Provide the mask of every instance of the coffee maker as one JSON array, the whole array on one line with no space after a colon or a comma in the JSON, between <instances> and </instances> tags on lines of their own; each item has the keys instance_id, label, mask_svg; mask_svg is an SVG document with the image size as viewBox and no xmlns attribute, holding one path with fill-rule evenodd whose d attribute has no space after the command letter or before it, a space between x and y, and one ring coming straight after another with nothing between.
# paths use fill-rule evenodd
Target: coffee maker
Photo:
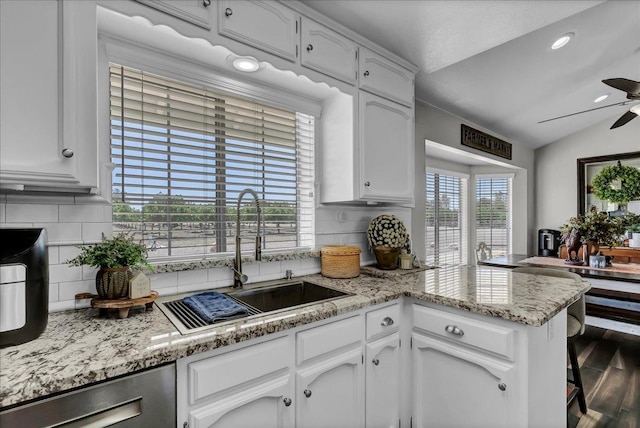
<instances>
[{"instance_id":1,"label":"coffee maker","mask_svg":"<svg viewBox=\"0 0 640 428\"><path fill-rule=\"evenodd\" d=\"M538 256L549 257L558 257L558 253L560 244L560 240L561 232L557 230L545 229L540 229L538 232Z\"/></svg>"}]
</instances>

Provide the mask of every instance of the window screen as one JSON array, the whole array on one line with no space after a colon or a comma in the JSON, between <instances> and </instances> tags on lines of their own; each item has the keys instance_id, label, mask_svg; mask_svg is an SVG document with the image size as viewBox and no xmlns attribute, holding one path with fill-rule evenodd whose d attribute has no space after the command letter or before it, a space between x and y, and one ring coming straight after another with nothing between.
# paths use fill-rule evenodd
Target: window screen
<instances>
[{"instance_id":1,"label":"window screen","mask_svg":"<svg viewBox=\"0 0 640 428\"><path fill-rule=\"evenodd\" d=\"M313 245L313 159L314 117L282 109L226 94L207 87L188 84L115 64L110 64L111 146L111 157L115 167L113 174L113 214L114 232L130 232L148 244L150 258L202 255L235 251L236 216L240 216L244 250L252 249L255 237L257 217L252 197L246 194L238 214L237 199L242 189L249 188L260 194L263 210L263 249L280 249Z\"/></svg>"},{"instance_id":2,"label":"window screen","mask_svg":"<svg viewBox=\"0 0 640 428\"><path fill-rule=\"evenodd\" d=\"M488 178L476 178L476 248L479 242L484 242L491 250L493 257L507 254L511 252L511 236L512 232L511 207L512 181L511 177L488 177Z\"/></svg>"},{"instance_id":3,"label":"window screen","mask_svg":"<svg viewBox=\"0 0 640 428\"><path fill-rule=\"evenodd\" d=\"M426 204L425 211L426 263L439 266L467 264L466 215L466 178L426 171Z\"/></svg>"}]
</instances>

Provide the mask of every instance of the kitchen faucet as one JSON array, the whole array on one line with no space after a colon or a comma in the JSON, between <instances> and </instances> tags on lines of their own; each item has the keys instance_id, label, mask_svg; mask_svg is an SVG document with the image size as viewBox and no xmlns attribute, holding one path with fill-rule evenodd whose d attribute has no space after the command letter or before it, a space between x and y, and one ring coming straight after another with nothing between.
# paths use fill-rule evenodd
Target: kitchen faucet
<instances>
[{"instance_id":1,"label":"kitchen faucet","mask_svg":"<svg viewBox=\"0 0 640 428\"><path fill-rule=\"evenodd\" d=\"M233 270L234 272L234 288L242 288L244 283L248 280L248 276L242 273L241 248L240 225L240 208L242 199L245 194L250 194L254 197L257 211L257 231L255 241L255 261L261 261L261 241L260 228L261 210L259 196L254 190L247 188L240 192L237 203L236 224L236 250Z\"/></svg>"}]
</instances>

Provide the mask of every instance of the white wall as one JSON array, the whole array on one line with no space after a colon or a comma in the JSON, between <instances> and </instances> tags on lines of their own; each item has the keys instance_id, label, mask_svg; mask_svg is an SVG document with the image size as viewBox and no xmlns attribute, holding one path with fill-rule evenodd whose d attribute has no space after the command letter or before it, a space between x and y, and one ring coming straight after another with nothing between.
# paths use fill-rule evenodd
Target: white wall
<instances>
[{"instance_id":1,"label":"white wall","mask_svg":"<svg viewBox=\"0 0 640 428\"><path fill-rule=\"evenodd\" d=\"M534 211L533 207L534 183L532 176L534 169L534 151L517 142L509 140L490 130L477 125L425 103L417 101L416 106L415 152L416 164L415 184L416 188L415 196L416 206L412 213L412 229L417 255L425 254L424 239L415 238L425 234L424 224L425 188L425 167L429 154L425 152L425 139L476 155L482 155L490 159L500 162L506 166L474 168L470 170L483 173L492 172L516 172L513 183L513 252L523 254L533 253L535 244L534 234ZM513 144L512 157L511 161L461 145L460 128L462 123L507 141Z\"/></svg>"},{"instance_id":2,"label":"white wall","mask_svg":"<svg viewBox=\"0 0 640 428\"><path fill-rule=\"evenodd\" d=\"M577 213L578 206L577 195L577 159L596 156L640 151L640 119L636 119L623 126L613 130L609 129L611 125L618 118L615 116L546 146L541 147L535 151L536 166L535 173L536 204L535 213L536 218L535 229L546 228L556 229Z\"/></svg>"}]
</instances>

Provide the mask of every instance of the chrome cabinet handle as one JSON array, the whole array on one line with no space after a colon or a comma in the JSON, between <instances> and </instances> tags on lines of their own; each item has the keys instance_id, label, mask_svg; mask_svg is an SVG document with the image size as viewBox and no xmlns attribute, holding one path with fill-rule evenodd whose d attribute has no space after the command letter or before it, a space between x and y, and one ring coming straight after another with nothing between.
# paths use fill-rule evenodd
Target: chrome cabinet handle
<instances>
[{"instance_id":1,"label":"chrome cabinet handle","mask_svg":"<svg viewBox=\"0 0 640 428\"><path fill-rule=\"evenodd\" d=\"M381 325L382 326L384 327L393 325L394 323L393 319L389 317L386 317L382 320Z\"/></svg>"},{"instance_id":2,"label":"chrome cabinet handle","mask_svg":"<svg viewBox=\"0 0 640 428\"><path fill-rule=\"evenodd\" d=\"M464 334L463 330L458 327L459 326L451 325L447 325L445 328L445 330L449 333L462 337Z\"/></svg>"},{"instance_id":3,"label":"chrome cabinet handle","mask_svg":"<svg viewBox=\"0 0 640 428\"><path fill-rule=\"evenodd\" d=\"M234 13L233 12L231 8L226 8L225 11L225 16L229 17L230 16Z\"/></svg>"},{"instance_id":4,"label":"chrome cabinet handle","mask_svg":"<svg viewBox=\"0 0 640 428\"><path fill-rule=\"evenodd\" d=\"M372 361L372 363L376 366L380 365L379 364L379 359L375 358Z\"/></svg>"},{"instance_id":5,"label":"chrome cabinet handle","mask_svg":"<svg viewBox=\"0 0 640 428\"><path fill-rule=\"evenodd\" d=\"M313 45L311 44L309 44L306 49L309 52L313 50Z\"/></svg>"},{"instance_id":6,"label":"chrome cabinet handle","mask_svg":"<svg viewBox=\"0 0 640 428\"><path fill-rule=\"evenodd\" d=\"M61 153L65 158L69 158L73 157L74 153L72 149L68 148L64 148Z\"/></svg>"},{"instance_id":7,"label":"chrome cabinet handle","mask_svg":"<svg viewBox=\"0 0 640 428\"><path fill-rule=\"evenodd\" d=\"M304 396L308 398L312 395L312 392L310 390L306 389L303 392Z\"/></svg>"},{"instance_id":8,"label":"chrome cabinet handle","mask_svg":"<svg viewBox=\"0 0 640 428\"><path fill-rule=\"evenodd\" d=\"M211 0L203 0L203 2L202 2L204 7L207 7L211 5Z\"/></svg>"},{"instance_id":9,"label":"chrome cabinet handle","mask_svg":"<svg viewBox=\"0 0 640 428\"><path fill-rule=\"evenodd\" d=\"M499 390L504 391L508 388L507 387L505 383L499 383L498 386Z\"/></svg>"},{"instance_id":10,"label":"chrome cabinet handle","mask_svg":"<svg viewBox=\"0 0 640 428\"><path fill-rule=\"evenodd\" d=\"M370 182L368 181L367 180L364 184L365 187L369 187L370 186Z\"/></svg>"},{"instance_id":11,"label":"chrome cabinet handle","mask_svg":"<svg viewBox=\"0 0 640 428\"><path fill-rule=\"evenodd\" d=\"M363 75L365 76L363 77L368 77L370 73L368 72L370 71L366 70Z\"/></svg>"},{"instance_id":12,"label":"chrome cabinet handle","mask_svg":"<svg viewBox=\"0 0 640 428\"><path fill-rule=\"evenodd\" d=\"M286 397L283 400L285 406L288 407L292 404L292 400L290 398Z\"/></svg>"}]
</instances>

